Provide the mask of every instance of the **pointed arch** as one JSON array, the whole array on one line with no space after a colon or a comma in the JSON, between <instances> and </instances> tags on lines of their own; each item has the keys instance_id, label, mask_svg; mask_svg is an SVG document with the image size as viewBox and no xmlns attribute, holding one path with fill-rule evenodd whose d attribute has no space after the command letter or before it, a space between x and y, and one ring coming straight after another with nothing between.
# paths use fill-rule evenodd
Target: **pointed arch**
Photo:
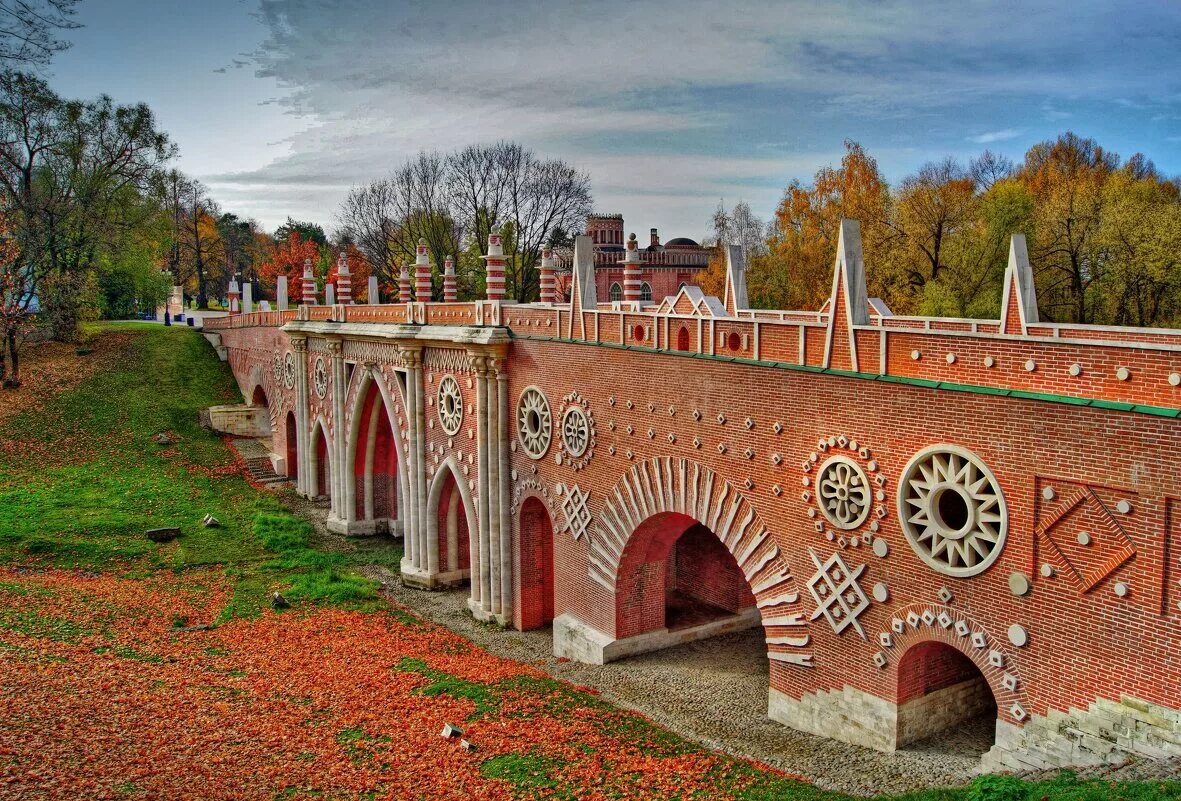
<instances>
[{"instance_id":1,"label":"pointed arch","mask_svg":"<svg viewBox=\"0 0 1181 801\"><path fill-rule=\"evenodd\" d=\"M729 482L706 466L684 458L660 457L635 464L608 494L589 546L589 577L618 598L625 588L620 586L621 573L632 561L633 551L646 547L642 539L662 536L655 528L666 525L680 526L680 534L695 523L709 530L732 556L755 599L764 629L779 629L778 636L768 636L769 660L810 667L813 655L799 651L811 642L791 568L752 504Z\"/></svg>"},{"instance_id":2,"label":"pointed arch","mask_svg":"<svg viewBox=\"0 0 1181 801\"><path fill-rule=\"evenodd\" d=\"M313 497L326 496L330 498L332 493L333 464L334 464L331 438L328 434L328 425L322 416L318 416L312 424L308 457L309 473L308 479L309 495Z\"/></svg>"},{"instance_id":3,"label":"pointed arch","mask_svg":"<svg viewBox=\"0 0 1181 801\"><path fill-rule=\"evenodd\" d=\"M554 511L547 491L538 480L530 478L519 483L512 506L513 511L514 597L514 625L521 630L536 629L551 623L555 616Z\"/></svg>"},{"instance_id":4,"label":"pointed arch","mask_svg":"<svg viewBox=\"0 0 1181 801\"><path fill-rule=\"evenodd\" d=\"M367 369L355 367L349 392L352 398L346 442L344 483L346 520L349 525L365 521L370 525L359 527L357 533L367 533L360 530L378 525L378 512L393 509L394 514L382 517L391 533L397 533L402 520L402 513L407 509L408 483L405 455L395 412L395 399L380 369L375 366ZM393 482L392 495L381 502L379 488L375 487L374 475L381 476L379 446L390 449L393 465L386 464L386 470L392 467ZM362 432L366 435L362 443Z\"/></svg>"},{"instance_id":5,"label":"pointed arch","mask_svg":"<svg viewBox=\"0 0 1181 801\"><path fill-rule=\"evenodd\" d=\"M439 465L433 478L427 500L427 542L435 554L428 556L428 571L437 575L437 583L456 583L470 575L472 533L477 520L475 508L468 484L463 478L461 466L456 455L452 454Z\"/></svg>"},{"instance_id":6,"label":"pointed arch","mask_svg":"<svg viewBox=\"0 0 1181 801\"><path fill-rule=\"evenodd\" d=\"M286 412L284 420L284 440L285 474L293 480L298 480L299 470L299 449L298 432L295 413L292 409Z\"/></svg>"}]
</instances>

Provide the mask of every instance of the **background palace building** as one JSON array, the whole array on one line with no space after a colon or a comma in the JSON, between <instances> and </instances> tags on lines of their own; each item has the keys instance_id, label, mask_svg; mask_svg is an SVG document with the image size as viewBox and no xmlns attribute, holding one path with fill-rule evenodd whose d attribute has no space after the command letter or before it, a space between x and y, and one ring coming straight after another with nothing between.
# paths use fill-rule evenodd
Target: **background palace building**
<instances>
[{"instance_id":1,"label":"background palace building","mask_svg":"<svg viewBox=\"0 0 1181 801\"><path fill-rule=\"evenodd\" d=\"M693 284L697 275L709 265L709 250L693 240L685 237L678 237L662 244L656 228L650 228L649 245L637 247L640 263L641 278L640 297L642 302L651 302L675 294L681 287ZM614 301L623 301L624 266L622 262L626 253L623 216L616 214L595 214L587 217L586 232L592 243L595 272L596 297ZM558 263L567 270L573 269L573 253L558 255Z\"/></svg>"},{"instance_id":2,"label":"background palace building","mask_svg":"<svg viewBox=\"0 0 1181 801\"><path fill-rule=\"evenodd\" d=\"M208 333L251 403L238 411L269 438L275 470L294 478L301 493L328 499L330 528L357 536L385 530L404 537L403 582L425 588L466 585L473 616L523 630L553 625L554 654L598 664L742 628L760 629L769 666L768 715L784 725L862 746L889 751L982 714L996 717L995 740L983 766L995 769L1097 764L1181 754L1181 424L1181 332L1041 322L1024 238L1013 236L1002 304L994 320L899 317L869 303L858 223L842 222L830 299L822 311L757 311L747 308L743 254L728 246L725 297L711 299L687 284L702 265L702 250L689 240L628 247L619 217L596 217L575 244L570 303L555 302L553 256L542 260L542 302L521 304L504 300L502 244L490 237L486 300L455 302L453 280L441 303L430 300L430 266L424 245L415 265L419 299L383 305L319 304L310 274L299 308L244 312L209 322ZM334 297L350 299L346 264Z\"/></svg>"}]
</instances>

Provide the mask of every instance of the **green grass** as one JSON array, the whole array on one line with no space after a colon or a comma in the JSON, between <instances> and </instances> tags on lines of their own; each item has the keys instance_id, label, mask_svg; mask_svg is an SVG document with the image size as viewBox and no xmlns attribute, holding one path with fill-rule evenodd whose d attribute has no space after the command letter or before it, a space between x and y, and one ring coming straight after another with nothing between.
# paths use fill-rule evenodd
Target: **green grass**
<instances>
[{"instance_id":1,"label":"green grass","mask_svg":"<svg viewBox=\"0 0 1181 801\"><path fill-rule=\"evenodd\" d=\"M292 602L327 603L366 608L382 607L376 584L356 574L352 568L369 563L398 565L401 547L374 545L334 554L312 546L312 526L288 513L278 497L252 488L240 474L210 471L230 463L232 456L220 437L198 426L198 410L217 404L242 402L231 373L197 332L185 328L114 322L93 327L88 333L96 354L86 358L106 358L105 366L69 390L45 399L43 406L0 422L0 438L22 442L14 452L0 452L0 562L112 571L138 576L164 569L179 571L210 566L222 570L232 585L231 599L217 620L256 616L276 587ZM145 529L178 526L183 535L173 543L155 544L143 537ZM179 438L175 446L161 447L151 438L166 430ZM199 521L211 512L222 524L205 529Z\"/></svg>"}]
</instances>

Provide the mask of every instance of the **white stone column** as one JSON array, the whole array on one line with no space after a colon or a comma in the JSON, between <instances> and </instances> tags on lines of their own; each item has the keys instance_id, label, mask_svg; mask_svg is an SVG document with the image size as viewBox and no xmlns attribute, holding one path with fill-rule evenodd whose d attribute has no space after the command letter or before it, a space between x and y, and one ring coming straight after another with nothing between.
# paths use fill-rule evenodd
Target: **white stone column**
<instances>
[{"instance_id":1,"label":"white stone column","mask_svg":"<svg viewBox=\"0 0 1181 801\"><path fill-rule=\"evenodd\" d=\"M347 514L346 483L344 478L346 470L345 396L347 392L345 364L343 358L343 340L334 339L327 342L331 359L333 423L332 432L335 461L331 472L332 494L329 517L344 520Z\"/></svg>"},{"instance_id":2,"label":"white stone column","mask_svg":"<svg viewBox=\"0 0 1181 801\"><path fill-rule=\"evenodd\" d=\"M402 571L404 575L417 576L416 570L418 555L416 538L418 534L417 516L418 512L417 495L417 464L415 456L419 448L419 435L415 424L416 416L416 395L413 377L414 370L412 366L417 363L420 351L416 349L402 349L401 354L403 364L407 370L405 402L408 428L406 461L407 481L407 507L405 514L404 534L403 538L404 552Z\"/></svg>"},{"instance_id":3,"label":"white stone column","mask_svg":"<svg viewBox=\"0 0 1181 801\"><path fill-rule=\"evenodd\" d=\"M309 496L310 475L310 460L308 451L310 442L310 418L307 376L308 365L307 338L294 335L291 339L296 365L296 379L297 405L296 409L297 449L297 493Z\"/></svg>"},{"instance_id":4,"label":"white stone column","mask_svg":"<svg viewBox=\"0 0 1181 801\"><path fill-rule=\"evenodd\" d=\"M276 303L277 311L286 311L288 307L288 280L286 275L277 276Z\"/></svg>"},{"instance_id":5,"label":"white stone column","mask_svg":"<svg viewBox=\"0 0 1181 801\"><path fill-rule=\"evenodd\" d=\"M252 294L252 284L248 281L242 283L242 312L245 314L249 314L254 311Z\"/></svg>"},{"instance_id":6,"label":"white stone column","mask_svg":"<svg viewBox=\"0 0 1181 801\"><path fill-rule=\"evenodd\" d=\"M500 566L500 605L501 625L511 624L513 600L512 593L511 490L511 472L509 456L509 397L507 367L506 360L502 357L497 360L496 384L499 401L498 429L496 439L496 451L499 457L499 486L497 490L500 500L500 518L499 522L500 548L499 558Z\"/></svg>"},{"instance_id":7,"label":"white stone column","mask_svg":"<svg viewBox=\"0 0 1181 801\"><path fill-rule=\"evenodd\" d=\"M501 462L499 454L500 406L498 398L496 374L498 366L494 358L488 358L484 397L487 408L487 434L485 442L488 454L485 462L487 475L483 485L488 497L488 549L486 553L488 568L488 599L484 606L485 611L492 616L500 615L502 605L500 552L501 548L501 500L499 491Z\"/></svg>"},{"instance_id":8,"label":"white stone column","mask_svg":"<svg viewBox=\"0 0 1181 801\"><path fill-rule=\"evenodd\" d=\"M426 410L421 349L412 374L415 390L415 425L418 432L418 446L414 453L416 468L415 492L417 511L415 518L417 530L419 561L418 567L427 572L427 580L433 583L437 572L437 551L435 555L436 565L432 571L430 564L432 547L429 542L427 520L428 513L426 459Z\"/></svg>"},{"instance_id":9,"label":"white stone column","mask_svg":"<svg viewBox=\"0 0 1181 801\"><path fill-rule=\"evenodd\" d=\"M487 604L490 603L488 554L489 546L488 439L488 401L487 376L488 372L487 357L482 354L472 354L471 361L476 375L477 401L477 515L476 536L472 538L471 581L471 598L469 604L474 614L481 616L486 613Z\"/></svg>"},{"instance_id":10,"label":"white stone column","mask_svg":"<svg viewBox=\"0 0 1181 801\"><path fill-rule=\"evenodd\" d=\"M407 372L406 386L407 390L406 409L408 428L408 444L406 456L407 483L408 487L407 508L399 511L403 524L405 556L402 562L403 581L412 586L433 587L435 576L430 567L430 547L428 542L425 443L426 443L425 408L423 394L422 347L415 345L401 347L402 360Z\"/></svg>"},{"instance_id":11,"label":"white stone column","mask_svg":"<svg viewBox=\"0 0 1181 801\"><path fill-rule=\"evenodd\" d=\"M376 276L370 276L368 280L368 296L367 300L369 305L378 305L380 302L380 293L378 284L378 280Z\"/></svg>"}]
</instances>

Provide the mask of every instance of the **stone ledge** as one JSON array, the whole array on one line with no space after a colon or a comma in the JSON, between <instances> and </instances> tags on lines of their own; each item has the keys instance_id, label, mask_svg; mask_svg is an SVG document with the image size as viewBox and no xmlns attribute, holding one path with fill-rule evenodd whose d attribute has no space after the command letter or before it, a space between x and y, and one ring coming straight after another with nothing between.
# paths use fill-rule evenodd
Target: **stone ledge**
<instances>
[{"instance_id":1,"label":"stone ledge","mask_svg":"<svg viewBox=\"0 0 1181 801\"><path fill-rule=\"evenodd\" d=\"M728 617L695 626L672 630L661 629L620 639L614 638L595 629L571 614L564 614L554 620L554 656L591 664L601 665L627 657L671 647L761 625L761 616L757 608L752 608Z\"/></svg>"}]
</instances>

